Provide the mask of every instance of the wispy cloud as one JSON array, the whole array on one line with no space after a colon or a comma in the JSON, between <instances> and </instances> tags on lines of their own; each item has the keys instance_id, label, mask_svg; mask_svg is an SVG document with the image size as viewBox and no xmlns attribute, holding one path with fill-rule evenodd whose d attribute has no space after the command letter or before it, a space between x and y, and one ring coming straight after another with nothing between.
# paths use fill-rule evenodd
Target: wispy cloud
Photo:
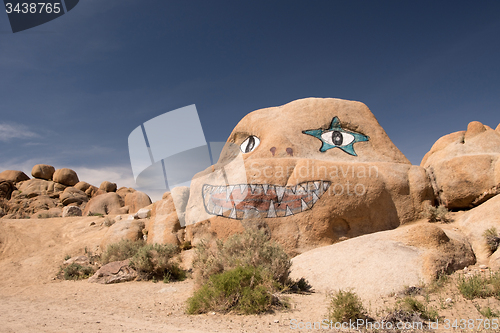
<instances>
[{"instance_id":1,"label":"wispy cloud","mask_svg":"<svg viewBox=\"0 0 500 333\"><path fill-rule=\"evenodd\" d=\"M0 141L7 142L13 139L29 139L38 137L39 135L29 129L27 126L13 123L0 123Z\"/></svg>"}]
</instances>

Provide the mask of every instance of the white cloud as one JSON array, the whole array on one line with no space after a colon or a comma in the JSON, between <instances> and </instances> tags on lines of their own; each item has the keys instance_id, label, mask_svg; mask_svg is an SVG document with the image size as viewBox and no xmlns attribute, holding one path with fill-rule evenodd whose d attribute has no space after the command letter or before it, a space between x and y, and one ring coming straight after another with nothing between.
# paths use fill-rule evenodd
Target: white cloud
<instances>
[{"instance_id":1,"label":"white cloud","mask_svg":"<svg viewBox=\"0 0 500 333\"><path fill-rule=\"evenodd\" d=\"M8 142L12 139L26 139L35 138L39 136L39 135L32 131L28 129L28 127L24 125L16 124L0 123L0 141Z\"/></svg>"}]
</instances>

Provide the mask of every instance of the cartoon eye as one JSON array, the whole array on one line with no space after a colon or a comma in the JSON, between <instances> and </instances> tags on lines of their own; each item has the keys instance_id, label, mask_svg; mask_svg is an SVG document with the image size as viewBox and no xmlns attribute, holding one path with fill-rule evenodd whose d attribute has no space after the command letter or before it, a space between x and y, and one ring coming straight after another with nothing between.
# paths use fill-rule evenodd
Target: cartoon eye
<instances>
[{"instance_id":1,"label":"cartoon eye","mask_svg":"<svg viewBox=\"0 0 500 333\"><path fill-rule=\"evenodd\" d=\"M355 137L351 134L345 132L337 131L326 131L328 132L324 132L321 136L322 140L331 145L340 147L342 146L346 146L350 144L354 141Z\"/></svg>"},{"instance_id":2,"label":"cartoon eye","mask_svg":"<svg viewBox=\"0 0 500 333\"><path fill-rule=\"evenodd\" d=\"M254 136L249 136L240 146L241 151L244 153L249 153L256 149L260 143L260 139L258 137Z\"/></svg>"}]
</instances>

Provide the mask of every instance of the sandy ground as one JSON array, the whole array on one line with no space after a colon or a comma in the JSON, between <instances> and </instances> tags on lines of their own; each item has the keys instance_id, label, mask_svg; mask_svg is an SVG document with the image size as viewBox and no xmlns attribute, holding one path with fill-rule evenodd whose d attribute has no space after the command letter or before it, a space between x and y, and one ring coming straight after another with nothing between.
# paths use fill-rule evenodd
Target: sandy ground
<instances>
[{"instance_id":1,"label":"sandy ground","mask_svg":"<svg viewBox=\"0 0 500 333\"><path fill-rule=\"evenodd\" d=\"M327 316L328 298L324 293L314 293L307 295L290 295L291 309L270 314L245 316L229 314L211 314L191 316L185 314L185 302L194 292L194 284L192 279L174 283L132 282L109 285L92 284L87 281L63 281L55 278L66 255L76 256L88 251L99 252L98 245L105 230L98 217L32 220L0 220L0 332L189 332L278 332L317 331L291 329L290 320L295 319L299 322L319 322ZM431 302L444 318L482 318L475 308L473 302L463 300L456 290L450 288L437 295L431 295ZM500 310L500 303L496 300L478 300L476 304ZM395 301L394 296L379 299L377 308L390 307ZM448 304L443 301L447 298L452 298L454 303ZM374 305L365 305L371 310Z\"/></svg>"}]
</instances>

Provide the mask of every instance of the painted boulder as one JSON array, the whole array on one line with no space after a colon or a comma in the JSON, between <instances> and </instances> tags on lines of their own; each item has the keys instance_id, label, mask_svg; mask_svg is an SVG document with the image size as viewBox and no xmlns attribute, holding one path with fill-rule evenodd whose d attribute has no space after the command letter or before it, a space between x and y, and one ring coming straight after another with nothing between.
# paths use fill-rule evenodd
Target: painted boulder
<instances>
[{"instance_id":1,"label":"painted boulder","mask_svg":"<svg viewBox=\"0 0 500 333\"><path fill-rule=\"evenodd\" d=\"M203 238L223 238L251 227L264 228L291 253L300 253L312 248L333 243L339 239L395 228L401 224L419 217L424 203L433 200L432 188L424 169L418 166L413 166L391 141L372 113L363 103L336 99L307 98L295 101L282 106L257 110L244 117L234 129L228 139L217 164L198 174L193 178L185 213L186 229L186 239L194 243Z\"/></svg>"}]
</instances>

